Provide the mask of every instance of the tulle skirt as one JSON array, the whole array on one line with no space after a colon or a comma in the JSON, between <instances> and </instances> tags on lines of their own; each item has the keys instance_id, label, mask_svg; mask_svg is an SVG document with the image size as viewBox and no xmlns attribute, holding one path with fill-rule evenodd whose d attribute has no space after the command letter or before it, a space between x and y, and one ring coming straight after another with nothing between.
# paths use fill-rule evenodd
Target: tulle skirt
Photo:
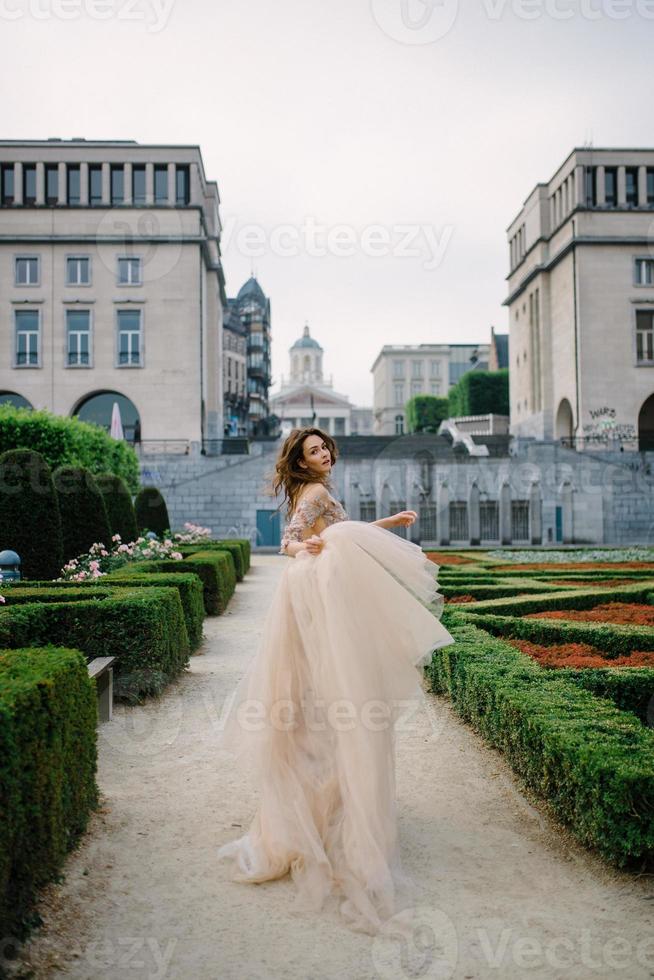
<instances>
[{"instance_id":1,"label":"tulle skirt","mask_svg":"<svg viewBox=\"0 0 654 980\"><path fill-rule=\"evenodd\" d=\"M325 545L317 557L301 551L296 558L279 558L287 563L267 614L260 647L234 692L217 747L228 750L260 788L260 805L246 834L218 848L218 858L230 859L232 881L258 883L290 874L296 886L295 908L318 911L332 892L340 897L340 911L351 928L373 934L411 901L413 883L400 862L395 789L395 724L412 700L424 698L420 670L435 649L454 641L439 619L444 604L436 583L437 566L428 560L418 546L378 526L355 520L333 524L321 532Z\"/></svg>"}]
</instances>

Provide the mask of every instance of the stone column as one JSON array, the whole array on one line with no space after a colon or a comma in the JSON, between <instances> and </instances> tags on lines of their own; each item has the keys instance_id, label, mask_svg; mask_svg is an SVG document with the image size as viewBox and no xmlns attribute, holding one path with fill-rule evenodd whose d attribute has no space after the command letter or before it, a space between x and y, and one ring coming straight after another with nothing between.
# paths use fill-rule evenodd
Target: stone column
<instances>
[{"instance_id":1,"label":"stone column","mask_svg":"<svg viewBox=\"0 0 654 980\"><path fill-rule=\"evenodd\" d=\"M596 169L597 204L599 206L604 206L606 202L605 189L606 191L605 182L605 169L604 165L598 165Z\"/></svg>"},{"instance_id":2,"label":"stone column","mask_svg":"<svg viewBox=\"0 0 654 980\"><path fill-rule=\"evenodd\" d=\"M154 203L154 166L152 162L148 162L146 165L146 178L145 207L151 207Z\"/></svg>"},{"instance_id":3,"label":"stone column","mask_svg":"<svg viewBox=\"0 0 654 980\"><path fill-rule=\"evenodd\" d=\"M647 169L645 165L638 166L638 207L647 207Z\"/></svg>"},{"instance_id":4,"label":"stone column","mask_svg":"<svg viewBox=\"0 0 654 980\"><path fill-rule=\"evenodd\" d=\"M45 174L44 163L40 161L36 163L36 205L43 205L45 202Z\"/></svg>"},{"instance_id":5,"label":"stone column","mask_svg":"<svg viewBox=\"0 0 654 980\"><path fill-rule=\"evenodd\" d=\"M539 546L542 542L542 503L540 485L536 479L531 485L529 495L529 530L530 544Z\"/></svg>"},{"instance_id":6,"label":"stone column","mask_svg":"<svg viewBox=\"0 0 654 980\"><path fill-rule=\"evenodd\" d=\"M450 530L449 509L450 497L448 484L446 479L438 489L437 518L437 524L439 536L439 542L442 547L450 544Z\"/></svg>"},{"instance_id":7,"label":"stone column","mask_svg":"<svg viewBox=\"0 0 654 980\"><path fill-rule=\"evenodd\" d=\"M168 163L168 199L167 204L171 206L175 206L176 200L176 190L175 163Z\"/></svg>"},{"instance_id":8,"label":"stone column","mask_svg":"<svg viewBox=\"0 0 654 980\"><path fill-rule=\"evenodd\" d=\"M111 207L111 185L110 166L108 162L102 163L102 205L106 207Z\"/></svg>"},{"instance_id":9,"label":"stone column","mask_svg":"<svg viewBox=\"0 0 654 980\"><path fill-rule=\"evenodd\" d=\"M23 203L23 166L22 162L18 161L14 163L14 203L19 205Z\"/></svg>"},{"instance_id":10,"label":"stone column","mask_svg":"<svg viewBox=\"0 0 654 980\"><path fill-rule=\"evenodd\" d=\"M66 168L65 163L61 162L58 165L58 205L66 205Z\"/></svg>"},{"instance_id":11,"label":"stone column","mask_svg":"<svg viewBox=\"0 0 654 980\"><path fill-rule=\"evenodd\" d=\"M89 206L90 202L89 197L89 167L88 162L81 162L80 167L80 206Z\"/></svg>"},{"instance_id":12,"label":"stone column","mask_svg":"<svg viewBox=\"0 0 654 980\"><path fill-rule=\"evenodd\" d=\"M563 544L569 544L574 543L573 501L573 488L569 481L565 481L562 485L561 490L561 498L563 525Z\"/></svg>"},{"instance_id":13,"label":"stone column","mask_svg":"<svg viewBox=\"0 0 654 980\"><path fill-rule=\"evenodd\" d=\"M127 161L124 165L124 205L131 205L133 200L132 195L132 163Z\"/></svg>"},{"instance_id":14,"label":"stone column","mask_svg":"<svg viewBox=\"0 0 654 980\"><path fill-rule=\"evenodd\" d=\"M574 172L574 192L573 207L585 206L585 169L583 165L576 165Z\"/></svg>"}]
</instances>

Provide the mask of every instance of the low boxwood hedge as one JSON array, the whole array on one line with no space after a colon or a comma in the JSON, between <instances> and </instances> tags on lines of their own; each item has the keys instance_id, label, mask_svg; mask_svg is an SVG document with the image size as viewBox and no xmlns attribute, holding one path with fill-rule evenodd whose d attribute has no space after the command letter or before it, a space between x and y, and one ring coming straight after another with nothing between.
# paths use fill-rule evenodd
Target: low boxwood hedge
<instances>
[{"instance_id":1,"label":"low boxwood hedge","mask_svg":"<svg viewBox=\"0 0 654 980\"><path fill-rule=\"evenodd\" d=\"M34 589L38 589L38 602L48 602L77 601L90 598L91 593L95 600L113 595L116 588L141 588L150 586L173 587L179 592L191 649L195 649L201 642L204 611L202 582L196 574L166 574L162 573L132 574L136 566L132 564L97 580L89 580L78 583L67 581L7 583L2 587L8 605L34 601Z\"/></svg>"},{"instance_id":2,"label":"low boxwood hedge","mask_svg":"<svg viewBox=\"0 0 654 980\"><path fill-rule=\"evenodd\" d=\"M218 615L223 613L235 589L236 579L234 563L231 553L223 550L196 552L181 560L166 559L135 563L129 566L129 574L138 575L148 574L155 572L175 574L184 573L194 573L202 580L205 612L209 615ZM127 566L112 574L116 581L127 573Z\"/></svg>"},{"instance_id":3,"label":"low boxwood hedge","mask_svg":"<svg viewBox=\"0 0 654 980\"><path fill-rule=\"evenodd\" d=\"M447 613L443 619L457 641L436 651L425 670L434 691L450 696L456 710L502 752L527 785L547 800L554 814L586 845L594 848L619 867L654 866L654 730L643 726L636 716L595 695L553 671L547 671L515 649L477 628L458 613Z\"/></svg>"},{"instance_id":4,"label":"low boxwood hedge","mask_svg":"<svg viewBox=\"0 0 654 980\"><path fill-rule=\"evenodd\" d=\"M97 700L94 682L89 678L85 658L79 650L48 647L0 650L0 936L24 938L29 930L29 911L37 888L53 878L62 866L65 856L86 828L90 812L97 806L96 761Z\"/></svg>"},{"instance_id":5,"label":"low boxwood hedge","mask_svg":"<svg viewBox=\"0 0 654 980\"><path fill-rule=\"evenodd\" d=\"M503 598L481 602L475 605L474 613L490 613L495 615L520 616L548 610L565 609L589 609L601 603L612 601L643 603L651 603L649 598L652 594L652 582L615 586L608 597L606 589L592 587L588 588L559 589L541 591L539 595L522 598Z\"/></svg>"},{"instance_id":6,"label":"low boxwood hedge","mask_svg":"<svg viewBox=\"0 0 654 980\"><path fill-rule=\"evenodd\" d=\"M522 581L485 583L479 584L470 581L454 583L439 577L439 591L446 598L456 597L463 594L470 595L479 600L526 595L542 595L553 591L560 592L560 586L537 582Z\"/></svg>"},{"instance_id":7,"label":"low boxwood hedge","mask_svg":"<svg viewBox=\"0 0 654 980\"><path fill-rule=\"evenodd\" d=\"M114 666L115 696L133 699L148 694L159 694L170 680L182 672L188 662L190 648L179 591L171 587L115 588L108 596L103 588L94 595L86 593L77 601L42 601L50 590L33 589L33 602L10 603L0 608L0 647L13 648L65 643L82 651L89 658L100 656L117 656Z\"/></svg>"},{"instance_id":8,"label":"low boxwood hedge","mask_svg":"<svg viewBox=\"0 0 654 980\"><path fill-rule=\"evenodd\" d=\"M179 550L186 557L191 557L205 551L210 553L219 552L226 552L231 554L234 564L236 579L237 583L243 580L245 572L245 566L242 549L238 543L223 544L212 543L199 550L195 545L181 546Z\"/></svg>"}]
</instances>

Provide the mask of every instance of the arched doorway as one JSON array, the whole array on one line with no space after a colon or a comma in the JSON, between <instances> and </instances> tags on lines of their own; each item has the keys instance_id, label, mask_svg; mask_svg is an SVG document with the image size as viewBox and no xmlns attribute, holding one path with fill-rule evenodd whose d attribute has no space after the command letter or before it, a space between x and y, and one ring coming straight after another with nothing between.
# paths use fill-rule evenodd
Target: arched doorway
<instances>
[{"instance_id":1,"label":"arched doorway","mask_svg":"<svg viewBox=\"0 0 654 980\"><path fill-rule=\"evenodd\" d=\"M7 391L2 391L0 394L0 406L7 404L17 408L24 408L32 410L33 408L32 404L22 396L16 393Z\"/></svg>"},{"instance_id":2,"label":"arched doorway","mask_svg":"<svg viewBox=\"0 0 654 980\"><path fill-rule=\"evenodd\" d=\"M138 422L138 429L137 436L140 441L140 419L138 411L131 400L118 392L104 390L84 397L77 405L71 414L78 417L81 421L95 423L110 432L113 404L118 403L125 439L133 442L135 429Z\"/></svg>"},{"instance_id":3,"label":"arched doorway","mask_svg":"<svg viewBox=\"0 0 654 980\"><path fill-rule=\"evenodd\" d=\"M648 397L641 407L638 416L638 445L639 451L654 451L654 394Z\"/></svg>"},{"instance_id":4,"label":"arched doorway","mask_svg":"<svg viewBox=\"0 0 654 980\"><path fill-rule=\"evenodd\" d=\"M563 398L560 403L557 411L555 428L556 438L568 440L572 441L573 431L573 415L571 405L567 398Z\"/></svg>"}]
</instances>

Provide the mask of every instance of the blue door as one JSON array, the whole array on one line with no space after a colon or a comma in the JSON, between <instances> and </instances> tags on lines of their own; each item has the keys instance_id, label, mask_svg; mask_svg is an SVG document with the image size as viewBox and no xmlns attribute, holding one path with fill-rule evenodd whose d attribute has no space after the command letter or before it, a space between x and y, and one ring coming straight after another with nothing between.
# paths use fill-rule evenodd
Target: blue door
<instances>
[{"instance_id":1,"label":"blue door","mask_svg":"<svg viewBox=\"0 0 654 980\"><path fill-rule=\"evenodd\" d=\"M257 541L257 545L261 547L279 547L281 542L280 529L280 515L278 511L274 510L257 510L256 515Z\"/></svg>"},{"instance_id":2,"label":"blue door","mask_svg":"<svg viewBox=\"0 0 654 980\"><path fill-rule=\"evenodd\" d=\"M557 505L555 509L555 539L558 543L563 541L563 527L562 506Z\"/></svg>"}]
</instances>

